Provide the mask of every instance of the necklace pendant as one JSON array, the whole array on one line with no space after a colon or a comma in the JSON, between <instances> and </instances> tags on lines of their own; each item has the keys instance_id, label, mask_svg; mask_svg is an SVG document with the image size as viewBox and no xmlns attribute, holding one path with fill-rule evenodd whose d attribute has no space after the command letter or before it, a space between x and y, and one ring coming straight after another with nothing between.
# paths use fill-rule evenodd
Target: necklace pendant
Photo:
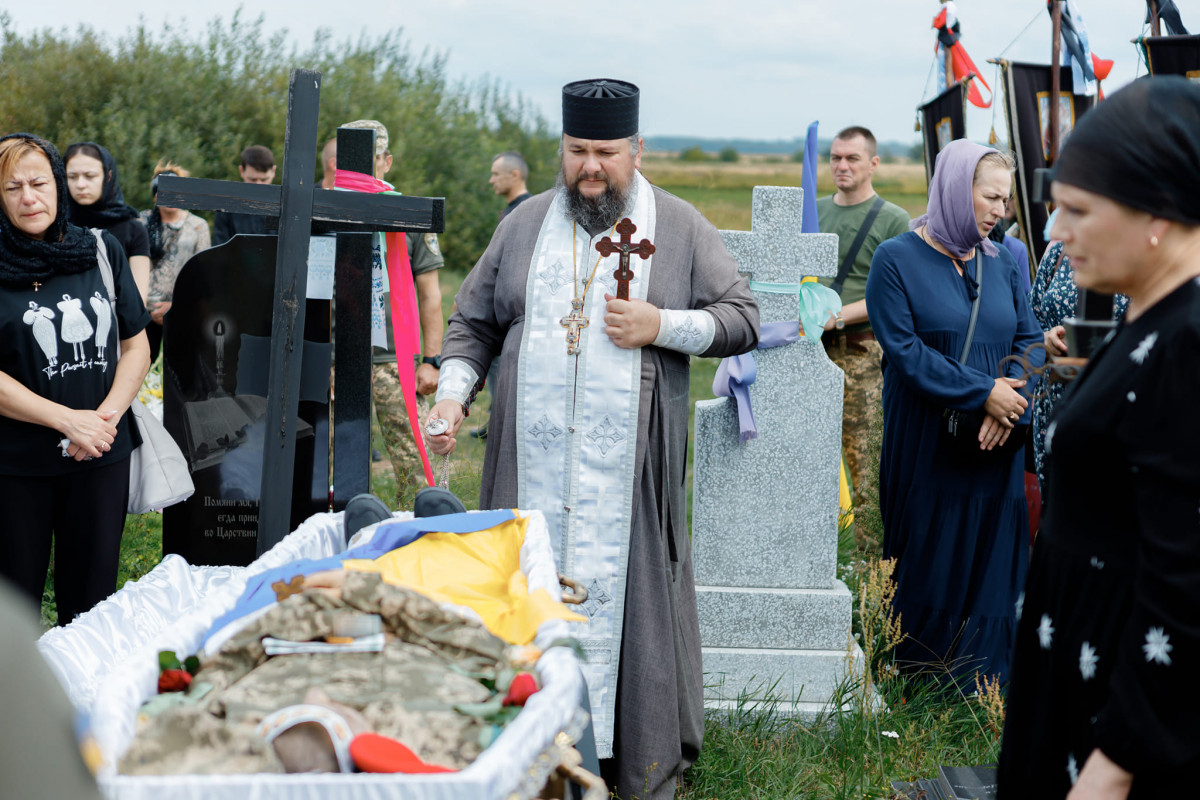
<instances>
[{"instance_id":1,"label":"necklace pendant","mask_svg":"<svg viewBox=\"0 0 1200 800\"><path fill-rule=\"evenodd\" d=\"M589 326L590 322L583 312L583 300L575 297L571 302L572 310L568 315L560 319L560 325L567 330L566 338L568 355L577 355L580 351L579 344L581 330Z\"/></svg>"}]
</instances>

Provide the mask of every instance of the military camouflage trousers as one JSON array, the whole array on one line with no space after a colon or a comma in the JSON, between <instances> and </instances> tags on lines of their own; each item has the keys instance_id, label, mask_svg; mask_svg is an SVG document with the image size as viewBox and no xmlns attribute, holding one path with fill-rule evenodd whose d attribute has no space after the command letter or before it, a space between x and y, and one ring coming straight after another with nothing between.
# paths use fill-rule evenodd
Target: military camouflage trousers
<instances>
[{"instance_id":1,"label":"military camouflage trousers","mask_svg":"<svg viewBox=\"0 0 1200 800\"><path fill-rule=\"evenodd\" d=\"M869 435L872 424L878 425L882 414L882 400L881 345L874 339L864 339L848 343L844 334L828 333L823 339L828 357L845 372L843 411L842 446L847 467L854 486L853 502L856 506L863 502L863 493L867 484Z\"/></svg>"},{"instance_id":2,"label":"military camouflage trousers","mask_svg":"<svg viewBox=\"0 0 1200 800\"><path fill-rule=\"evenodd\" d=\"M412 435L396 364L372 364L372 382L373 398L382 436L386 456L392 465L396 483L396 492L391 506L398 510L411 510L416 492L425 486L424 473L419 451ZM430 411L428 397L417 395L418 418L423 421Z\"/></svg>"}]
</instances>

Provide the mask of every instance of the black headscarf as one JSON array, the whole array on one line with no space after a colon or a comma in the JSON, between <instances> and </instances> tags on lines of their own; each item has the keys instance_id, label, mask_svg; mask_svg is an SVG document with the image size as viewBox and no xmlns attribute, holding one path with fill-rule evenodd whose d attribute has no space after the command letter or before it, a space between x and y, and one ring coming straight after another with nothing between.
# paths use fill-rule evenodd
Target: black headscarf
<instances>
[{"instance_id":1,"label":"black headscarf","mask_svg":"<svg viewBox=\"0 0 1200 800\"><path fill-rule=\"evenodd\" d=\"M136 218L138 214L137 210L125 203L119 182L116 161L106 148L94 142L75 142L67 148L67 159L80 154L95 157L89 150L94 149L99 155L104 171L101 197L94 204L82 205L70 198L70 219L76 224L91 228L107 228L125 220Z\"/></svg>"},{"instance_id":2,"label":"black headscarf","mask_svg":"<svg viewBox=\"0 0 1200 800\"><path fill-rule=\"evenodd\" d=\"M49 160L57 192L56 216L42 240L35 239L16 229L6 213L0 213L0 283L11 285L24 285L34 281L43 281L57 274L76 274L98 266L96 239L88 229L70 223L68 215L69 196L63 162L57 151L50 142L29 133L16 133L0 138L0 142L18 138L29 140L41 150Z\"/></svg>"},{"instance_id":3,"label":"black headscarf","mask_svg":"<svg viewBox=\"0 0 1200 800\"><path fill-rule=\"evenodd\" d=\"M1066 141L1054 171L1053 180L1090 191L1157 217L1200 226L1200 87L1182 76L1147 76L1124 87L1082 117Z\"/></svg>"}]
</instances>

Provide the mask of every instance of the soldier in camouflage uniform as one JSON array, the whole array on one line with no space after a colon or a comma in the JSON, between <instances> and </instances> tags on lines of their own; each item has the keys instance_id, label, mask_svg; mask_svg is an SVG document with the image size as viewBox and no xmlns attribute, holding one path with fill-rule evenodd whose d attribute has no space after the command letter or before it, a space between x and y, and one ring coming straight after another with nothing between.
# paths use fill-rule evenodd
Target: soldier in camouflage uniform
<instances>
[{"instance_id":1,"label":"soldier in camouflage uniform","mask_svg":"<svg viewBox=\"0 0 1200 800\"><path fill-rule=\"evenodd\" d=\"M873 339L847 341L847 336L836 333L826 333L823 338L828 357L845 372L842 439L842 446L847 470L853 484L853 501L856 507L862 502L865 488L865 476L868 470L868 433L874 421L882 418L881 346Z\"/></svg>"},{"instance_id":2,"label":"soldier in camouflage uniform","mask_svg":"<svg viewBox=\"0 0 1200 800\"><path fill-rule=\"evenodd\" d=\"M870 327L865 304L865 287L874 251L882 241L909 230L909 217L903 208L883 201L867 228L867 233L845 273L840 293L844 309L839 319L845 328L837 328L834 319L827 324L823 340L828 356L845 372L844 411L842 438L843 452L854 489L853 498L856 507L863 502L867 464L868 435L872 420L882 417L881 348ZM868 129L856 126L839 131L831 146L830 160L836 193L817 201L820 231L839 235L839 268L845 262L860 231L866 224L878 196L873 188L872 177L879 163L875 137ZM824 277L821 282L829 286L835 280Z\"/></svg>"},{"instance_id":3,"label":"soldier in camouflage uniform","mask_svg":"<svg viewBox=\"0 0 1200 800\"><path fill-rule=\"evenodd\" d=\"M416 491L424 485L420 455L413 438L400 384L395 354L390 303L385 296L384 306L387 348L374 348L372 375L373 397L386 455L392 466L396 483L396 493L391 506L397 509L411 509ZM440 358L444 325L438 271L444 265L436 234L409 234L405 238L417 295L422 341L422 359L416 370L418 401L417 417L422 420L428 414L429 404L425 397L436 391L440 367ZM393 164L387 129L376 120L357 120L342 127L373 129L376 133L375 177L382 181ZM378 236L374 253L375 266L382 268L382 254Z\"/></svg>"}]
</instances>

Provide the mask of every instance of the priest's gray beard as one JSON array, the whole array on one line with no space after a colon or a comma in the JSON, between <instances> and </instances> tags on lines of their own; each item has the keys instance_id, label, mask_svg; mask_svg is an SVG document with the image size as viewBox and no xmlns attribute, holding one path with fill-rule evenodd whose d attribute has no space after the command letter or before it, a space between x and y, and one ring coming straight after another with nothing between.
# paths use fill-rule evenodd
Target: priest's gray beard
<instances>
[{"instance_id":1,"label":"priest's gray beard","mask_svg":"<svg viewBox=\"0 0 1200 800\"><path fill-rule=\"evenodd\" d=\"M557 188L566 188L566 217L576 222L591 234L613 227L621 217L625 215L634 183L632 178L624 188L617 187L606 175L607 190L597 198L590 198L582 195L578 188L578 181L573 185L567 185L564 173L561 168L556 183Z\"/></svg>"}]
</instances>

